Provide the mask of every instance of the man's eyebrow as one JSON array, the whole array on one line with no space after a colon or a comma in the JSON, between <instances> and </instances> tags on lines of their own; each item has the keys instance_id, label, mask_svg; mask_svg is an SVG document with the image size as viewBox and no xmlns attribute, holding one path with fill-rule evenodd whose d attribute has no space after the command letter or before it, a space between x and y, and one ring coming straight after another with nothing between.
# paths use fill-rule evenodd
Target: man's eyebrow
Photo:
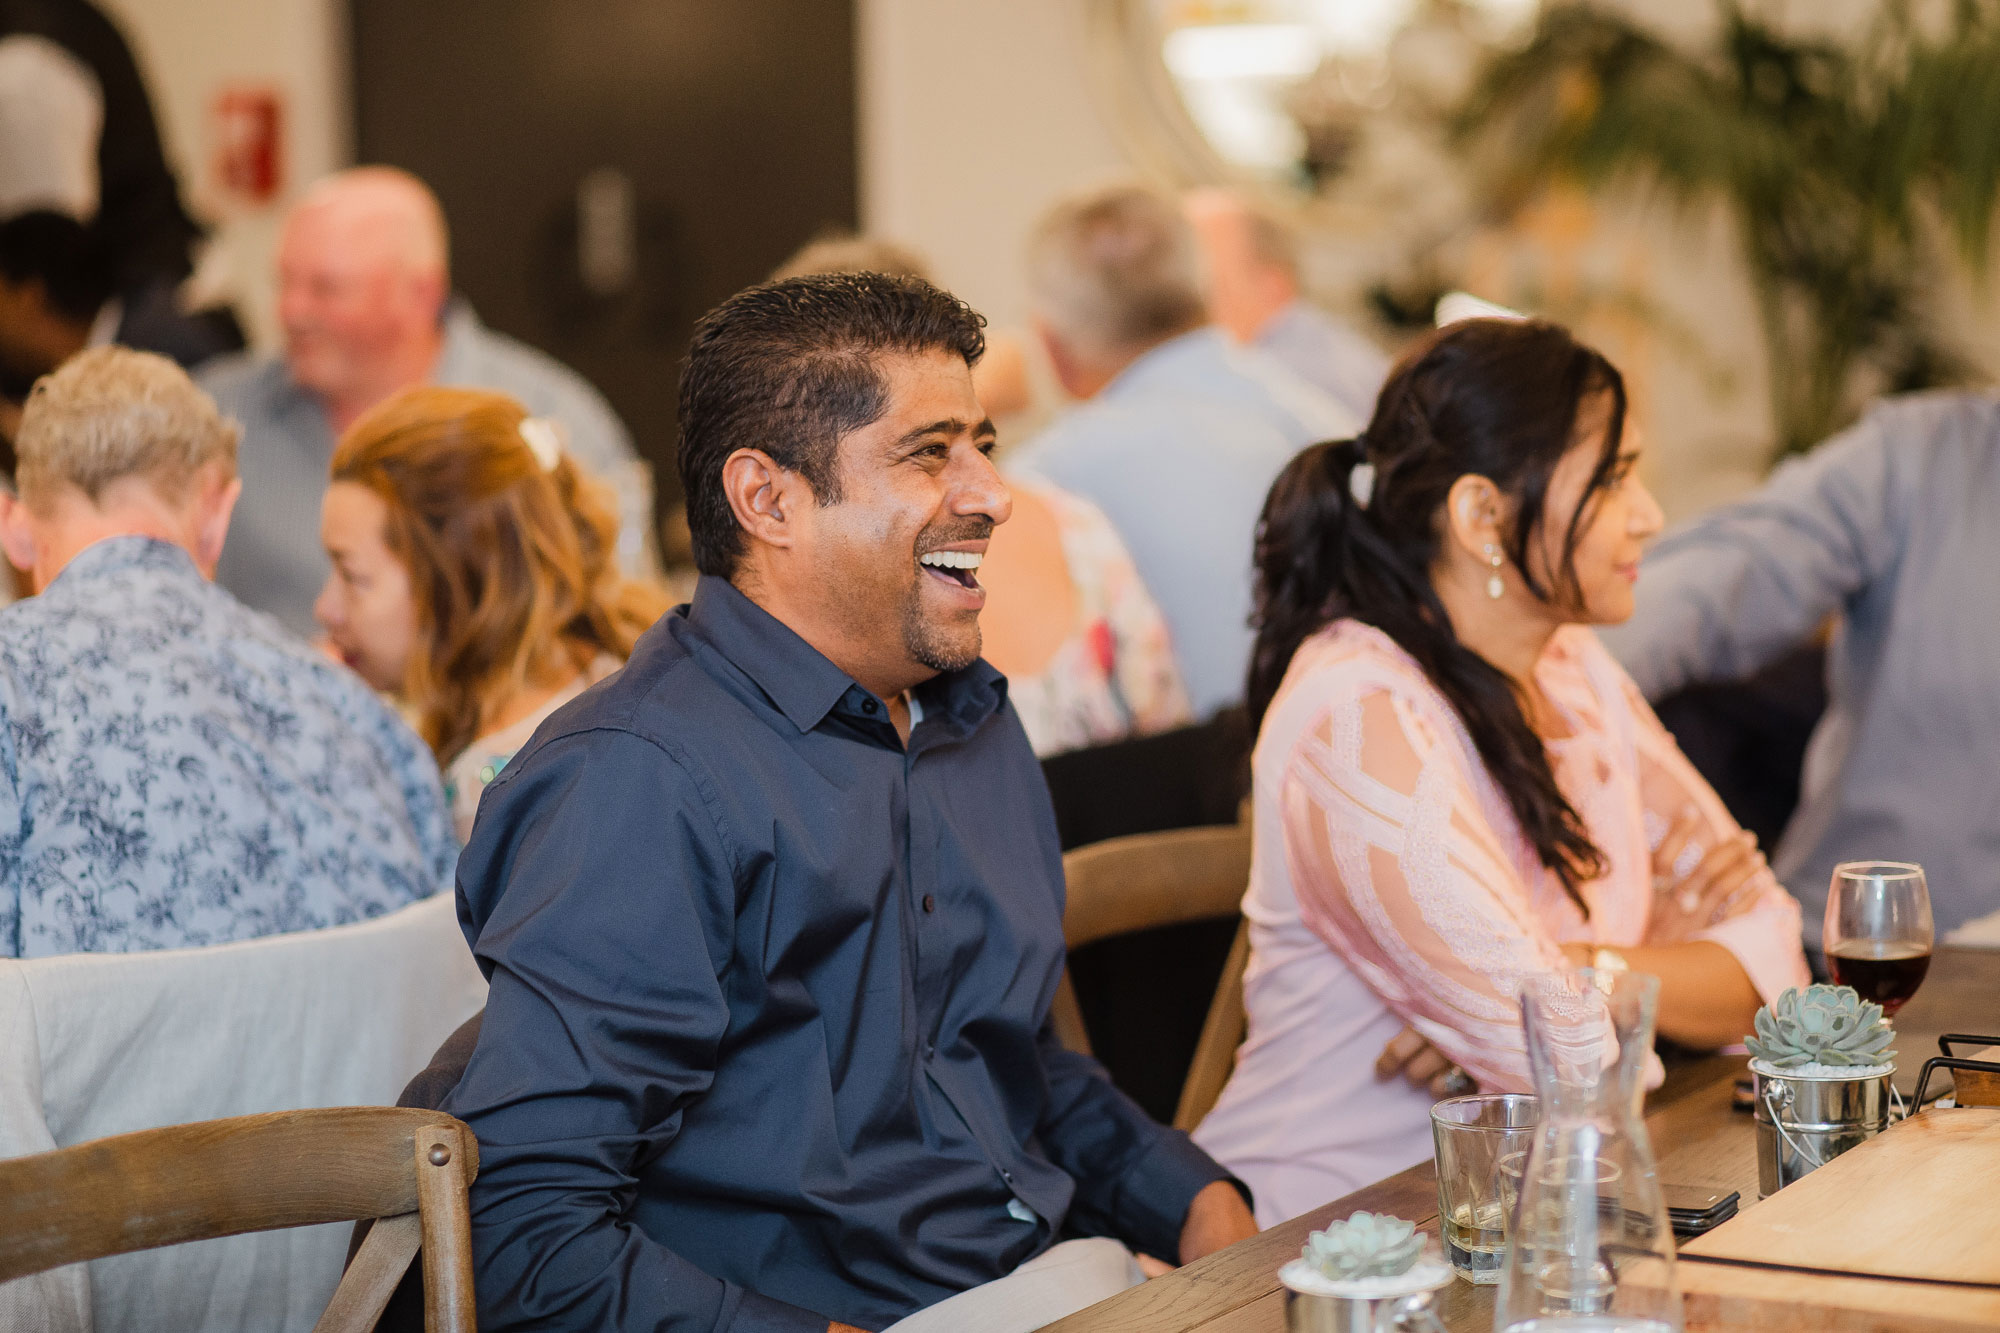
<instances>
[{"instance_id":1,"label":"man's eyebrow","mask_svg":"<svg viewBox=\"0 0 2000 1333\"><path fill-rule=\"evenodd\" d=\"M914 445L929 437L940 435L950 437L968 433L977 438L997 434L991 419L983 419L975 425L958 418L946 418L912 429L897 440L897 448Z\"/></svg>"}]
</instances>

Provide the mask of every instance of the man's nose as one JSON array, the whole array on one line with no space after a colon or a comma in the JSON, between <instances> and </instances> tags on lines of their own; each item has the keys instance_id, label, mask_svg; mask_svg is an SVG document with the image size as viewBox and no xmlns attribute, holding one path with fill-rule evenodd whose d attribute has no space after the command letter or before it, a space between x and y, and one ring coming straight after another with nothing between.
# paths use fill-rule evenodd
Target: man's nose
<instances>
[{"instance_id":1,"label":"man's nose","mask_svg":"<svg viewBox=\"0 0 2000 1333\"><path fill-rule=\"evenodd\" d=\"M1006 522L1011 515L1012 505L1011 493L989 455L973 450L972 459L960 471L960 476L955 478L951 507L953 513L962 516L984 516L996 525Z\"/></svg>"}]
</instances>

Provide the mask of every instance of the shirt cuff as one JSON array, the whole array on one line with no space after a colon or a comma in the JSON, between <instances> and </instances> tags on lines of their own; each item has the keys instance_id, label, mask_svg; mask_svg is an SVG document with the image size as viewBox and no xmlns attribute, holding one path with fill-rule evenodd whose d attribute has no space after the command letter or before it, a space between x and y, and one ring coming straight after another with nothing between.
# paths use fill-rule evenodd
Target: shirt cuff
<instances>
[{"instance_id":1,"label":"shirt cuff","mask_svg":"<svg viewBox=\"0 0 2000 1333\"><path fill-rule=\"evenodd\" d=\"M832 1319L744 1289L731 1287L731 1292L739 1298L732 1308L727 1299L716 1325L717 1333L826 1333Z\"/></svg>"},{"instance_id":2,"label":"shirt cuff","mask_svg":"<svg viewBox=\"0 0 2000 1333\"><path fill-rule=\"evenodd\" d=\"M1217 1180L1227 1180L1243 1196L1246 1206L1255 1207L1250 1189L1196 1145L1183 1130L1164 1130L1123 1176L1112 1215L1118 1218L1123 1240L1135 1250L1175 1264L1179 1261L1180 1237L1193 1200L1200 1191Z\"/></svg>"}]
</instances>

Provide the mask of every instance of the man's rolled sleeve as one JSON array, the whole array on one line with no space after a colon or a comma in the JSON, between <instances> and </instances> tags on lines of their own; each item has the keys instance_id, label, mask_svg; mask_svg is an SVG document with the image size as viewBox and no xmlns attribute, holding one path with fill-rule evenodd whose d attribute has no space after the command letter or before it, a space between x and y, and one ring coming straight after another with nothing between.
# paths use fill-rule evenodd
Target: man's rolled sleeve
<instances>
[{"instance_id":1,"label":"man's rolled sleeve","mask_svg":"<svg viewBox=\"0 0 2000 1333\"><path fill-rule=\"evenodd\" d=\"M1747 677L1799 644L1830 614L1881 574L1899 549L1908 467L1898 462L1911 443L1898 437L1896 410L1878 408L1866 419L1805 456L1787 461L1753 494L1702 516L1665 536L1647 556L1636 592L1636 611L1625 624L1599 627L1599 637L1652 700L1691 684Z\"/></svg>"}]
</instances>

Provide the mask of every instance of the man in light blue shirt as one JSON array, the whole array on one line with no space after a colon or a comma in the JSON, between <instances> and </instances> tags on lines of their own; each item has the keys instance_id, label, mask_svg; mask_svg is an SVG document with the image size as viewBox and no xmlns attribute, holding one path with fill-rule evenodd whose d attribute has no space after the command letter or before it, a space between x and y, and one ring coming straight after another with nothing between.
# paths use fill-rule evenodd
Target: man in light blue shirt
<instances>
[{"instance_id":1,"label":"man in light blue shirt","mask_svg":"<svg viewBox=\"0 0 2000 1333\"><path fill-rule=\"evenodd\" d=\"M234 471L236 431L179 369L160 356L107 346L80 353L30 394L17 440L19 498L0 493L0 545L40 592L0 612L0 957L199 946L346 923L381 914L447 887L457 851L434 760L420 741L361 680L210 582L240 486Z\"/></svg>"},{"instance_id":2,"label":"man in light blue shirt","mask_svg":"<svg viewBox=\"0 0 2000 1333\"><path fill-rule=\"evenodd\" d=\"M1657 698L1689 684L1746 677L1806 640L1830 614L1840 618L1828 657L1829 706L1808 747L1800 804L1772 860L1773 870L1804 907L1806 941L1817 949L1831 872L1843 860L1917 861L1926 868L1939 934L2000 907L2000 787L1992 780L2000 744L2000 596L1993 591L2000 564L2000 400L1987 394L1939 393L1885 399L1849 430L1777 470L1762 488L1665 536L1644 562L1633 619L1599 633L1649 697Z\"/></svg>"},{"instance_id":3,"label":"man in light blue shirt","mask_svg":"<svg viewBox=\"0 0 2000 1333\"><path fill-rule=\"evenodd\" d=\"M279 254L279 313L286 341L284 357L237 356L210 362L200 374L202 385L243 429L240 465L245 494L217 578L246 602L305 634L316 633L311 609L330 568L319 540L320 504L336 437L370 408L402 389L425 382L506 392L562 427L569 451L584 468L614 485L621 510L620 563L631 574L653 573L650 475L639 462L626 429L600 394L583 379L545 354L485 327L465 302L449 298L447 240L442 212L428 189L408 174L379 166L340 172L313 187L287 219Z\"/></svg>"},{"instance_id":4,"label":"man in light blue shirt","mask_svg":"<svg viewBox=\"0 0 2000 1333\"><path fill-rule=\"evenodd\" d=\"M1250 645L1251 563L1255 525L1271 481L1298 449L1318 440L1354 435L1362 425L1350 412L1252 349L1238 348L1207 320L1193 234L1173 199L1140 187L1119 186L1060 204L1042 223L1032 243L1029 265L1036 324L1063 388L1083 401L1011 456L1010 465L1088 498L1110 517L1167 621L1194 713L1200 718L1241 699Z\"/></svg>"},{"instance_id":5,"label":"man in light blue shirt","mask_svg":"<svg viewBox=\"0 0 2000 1333\"><path fill-rule=\"evenodd\" d=\"M1304 298L1301 289L1296 237L1280 219L1231 190L1203 189L1189 193L1184 207L1203 248L1210 310L1216 322L1241 343L1264 352L1295 375L1323 391L1365 424L1391 367L1390 358L1366 336Z\"/></svg>"}]
</instances>

